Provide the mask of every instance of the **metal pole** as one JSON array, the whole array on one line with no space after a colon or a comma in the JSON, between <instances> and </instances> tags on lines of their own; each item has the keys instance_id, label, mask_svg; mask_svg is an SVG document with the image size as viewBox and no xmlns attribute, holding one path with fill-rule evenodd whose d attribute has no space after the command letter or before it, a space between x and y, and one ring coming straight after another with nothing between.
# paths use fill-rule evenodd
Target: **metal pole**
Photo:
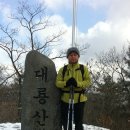
<instances>
[{"instance_id":1,"label":"metal pole","mask_svg":"<svg viewBox=\"0 0 130 130\"><path fill-rule=\"evenodd\" d=\"M69 100L68 113L67 128L67 130L69 130L70 121L69 123L70 117L69 118L70 114L70 110L72 107L72 116L71 114L72 118L72 123L71 121L72 125L71 123L72 127L72 130L73 130L74 118L74 86L70 86L70 96ZM76 24L76 12L77 14L76 9L77 6L75 5L77 5L76 0L73 0L73 12L72 27L72 47L74 47L76 40L76 26L75 28Z\"/></svg>"},{"instance_id":2,"label":"metal pole","mask_svg":"<svg viewBox=\"0 0 130 130\"><path fill-rule=\"evenodd\" d=\"M76 7L77 3L76 0L73 0L73 13L72 26L72 48L75 44L75 38L76 36L75 37L76 33L75 35L76 31Z\"/></svg>"},{"instance_id":3,"label":"metal pole","mask_svg":"<svg viewBox=\"0 0 130 130\"><path fill-rule=\"evenodd\" d=\"M69 129L70 121L69 123L70 118L68 117L70 117L70 113L71 103L71 98L69 98L69 102L68 111L68 115L67 126L67 130L69 130ZM71 91L70 94L71 96Z\"/></svg>"},{"instance_id":4,"label":"metal pole","mask_svg":"<svg viewBox=\"0 0 130 130\"><path fill-rule=\"evenodd\" d=\"M72 128L72 130L73 130L74 118L74 89L72 85L70 88L70 95L69 100L68 113L67 127L67 130L69 130L69 126L71 122ZM72 122L68 121L70 120L70 110L72 110L71 112L72 116L71 114L72 120Z\"/></svg>"},{"instance_id":5,"label":"metal pole","mask_svg":"<svg viewBox=\"0 0 130 130\"><path fill-rule=\"evenodd\" d=\"M74 88L72 86L72 94L71 92L72 96L71 100L72 110L72 130L73 130L74 118Z\"/></svg>"}]
</instances>

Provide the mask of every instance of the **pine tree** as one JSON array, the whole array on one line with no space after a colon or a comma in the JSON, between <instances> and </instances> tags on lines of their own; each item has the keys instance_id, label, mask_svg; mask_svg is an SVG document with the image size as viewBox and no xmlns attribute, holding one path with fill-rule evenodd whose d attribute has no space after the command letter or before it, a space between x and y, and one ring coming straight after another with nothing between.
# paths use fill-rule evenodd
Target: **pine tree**
<instances>
[{"instance_id":1,"label":"pine tree","mask_svg":"<svg viewBox=\"0 0 130 130\"><path fill-rule=\"evenodd\" d=\"M124 90L122 90L126 92L126 99L127 109L129 112L128 113L130 114L130 109L129 111L130 105L130 45L129 45L127 53L127 57L124 58L125 62L127 66L128 67L123 69L123 70L126 77L125 81L122 82L124 82L123 86L124 84Z\"/></svg>"}]
</instances>

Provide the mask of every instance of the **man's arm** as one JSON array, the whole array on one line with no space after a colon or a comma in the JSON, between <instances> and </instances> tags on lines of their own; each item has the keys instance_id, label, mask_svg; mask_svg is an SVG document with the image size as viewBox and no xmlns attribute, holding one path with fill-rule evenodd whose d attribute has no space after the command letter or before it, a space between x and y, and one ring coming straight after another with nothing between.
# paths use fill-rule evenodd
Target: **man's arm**
<instances>
[{"instance_id":1,"label":"man's arm","mask_svg":"<svg viewBox=\"0 0 130 130\"><path fill-rule=\"evenodd\" d=\"M62 74L63 68L61 68L58 73L56 79L56 87L59 88L64 88L66 85L66 81L63 81L63 75Z\"/></svg>"},{"instance_id":2,"label":"man's arm","mask_svg":"<svg viewBox=\"0 0 130 130\"><path fill-rule=\"evenodd\" d=\"M87 67L85 65L84 67L84 76L83 74L84 80L82 81L78 81L77 84L79 85L76 85L80 88L86 88L90 86L91 84L91 78Z\"/></svg>"}]
</instances>

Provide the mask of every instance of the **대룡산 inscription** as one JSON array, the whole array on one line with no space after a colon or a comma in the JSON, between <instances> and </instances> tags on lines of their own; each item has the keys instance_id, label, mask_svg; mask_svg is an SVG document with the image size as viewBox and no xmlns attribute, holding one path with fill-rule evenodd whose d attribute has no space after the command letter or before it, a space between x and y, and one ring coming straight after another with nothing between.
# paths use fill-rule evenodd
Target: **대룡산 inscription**
<instances>
[{"instance_id":1,"label":"\ub300\ub8e1\uc0b0 inscription","mask_svg":"<svg viewBox=\"0 0 130 130\"><path fill-rule=\"evenodd\" d=\"M61 126L60 121L61 123L60 114L60 109L59 105L60 95L59 91L55 86L56 71L54 63L47 57L36 51L32 51L27 54L27 55L25 63L25 69L23 86L22 91L22 106L21 125L21 130L61 130Z\"/></svg>"}]
</instances>

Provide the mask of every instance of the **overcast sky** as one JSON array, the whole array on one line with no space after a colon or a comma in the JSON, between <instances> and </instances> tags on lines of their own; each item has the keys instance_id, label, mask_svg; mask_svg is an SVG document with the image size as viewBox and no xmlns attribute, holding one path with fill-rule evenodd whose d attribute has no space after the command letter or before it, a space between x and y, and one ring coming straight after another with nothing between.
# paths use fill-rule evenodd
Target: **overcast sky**
<instances>
[{"instance_id":1,"label":"overcast sky","mask_svg":"<svg viewBox=\"0 0 130 130\"><path fill-rule=\"evenodd\" d=\"M89 58L93 57L95 53L98 53L102 51L106 51L115 46L117 50L121 50L124 45L127 46L130 39L130 0L77 0L78 4L77 5L78 10L77 11L77 34L78 44L88 43L90 46L85 56L81 56L81 62L85 62L90 59ZM63 37L62 44L63 45L58 47L53 50L53 55L56 55L61 48L65 49L66 49L71 46L72 19L72 0L44 0L48 11L52 17L51 19L56 23L57 23L57 27L52 31L56 31L59 27L63 27L67 32ZM17 0L0 0L0 19L6 23L7 21L7 24L10 20L6 17L10 15L11 11L12 13L17 6ZM5 58L1 55L0 58L3 63L5 59ZM43 3L43 0L35 0L37 2ZM63 64L63 61L57 60L56 63L56 67L57 65L57 61L58 61ZM34 0L29 0L31 1L29 2L34 2ZM64 48L63 47L64 44Z\"/></svg>"}]
</instances>

